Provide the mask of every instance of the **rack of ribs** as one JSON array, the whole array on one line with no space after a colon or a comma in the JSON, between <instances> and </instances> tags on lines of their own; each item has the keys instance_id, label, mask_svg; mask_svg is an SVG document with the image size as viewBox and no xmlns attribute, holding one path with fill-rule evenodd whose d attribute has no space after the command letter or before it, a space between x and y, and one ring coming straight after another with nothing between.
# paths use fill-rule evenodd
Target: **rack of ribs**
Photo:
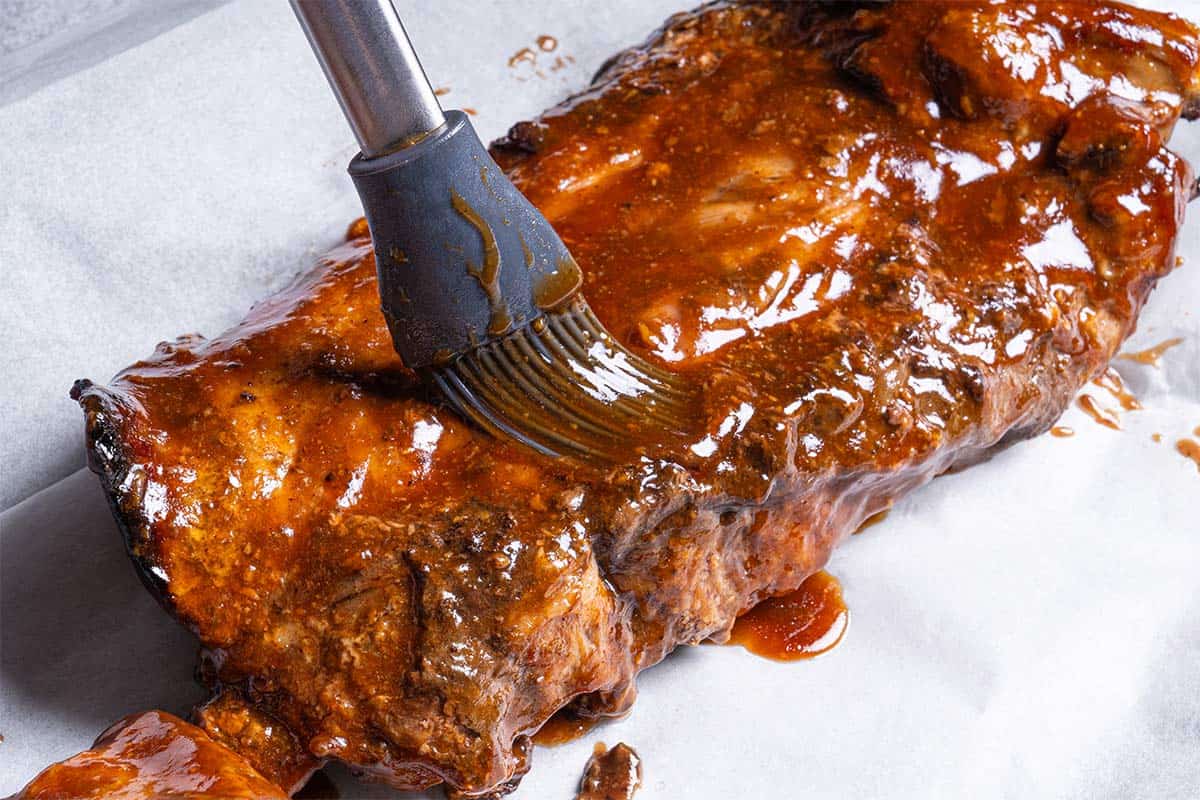
<instances>
[{"instance_id":1,"label":"rack of ribs","mask_svg":"<svg viewBox=\"0 0 1200 800\"><path fill-rule=\"evenodd\" d=\"M585 291L597 315L625 344L703 386L701 408L685 441L636 453L613 468L546 458L472 429L435 401L395 356L377 304L374 257L361 221L343 246L219 338L181 337L103 386L81 381L74 392L86 412L91 467L100 475L138 571L159 600L203 642L201 674L217 698L198 718L208 731L289 790L320 763L335 758L365 776L408 790L443 783L464 797L511 788L529 766L530 736L559 708L594 716L621 714L634 699L636 675L678 646L726 638L736 617L762 599L795 590L862 521L942 472L980 461L1002 446L1043 432L1117 351L1156 281L1175 266L1174 243L1194 183L1188 167L1163 144L1176 121L1196 110L1198 32L1180 19L1107 2L719 3L674 17L645 44L612 58L588 90L507 134L492 150L521 190L546 213L587 273Z\"/></svg>"}]
</instances>

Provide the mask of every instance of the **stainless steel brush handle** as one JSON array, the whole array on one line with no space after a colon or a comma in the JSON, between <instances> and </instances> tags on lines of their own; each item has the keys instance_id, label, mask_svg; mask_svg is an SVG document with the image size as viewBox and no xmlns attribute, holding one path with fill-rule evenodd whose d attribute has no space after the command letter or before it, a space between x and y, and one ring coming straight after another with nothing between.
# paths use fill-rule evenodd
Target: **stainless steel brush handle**
<instances>
[{"instance_id":1,"label":"stainless steel brush handle","mask_svg":"<svg viewBox=\"0 0 1200 800\"><path fill-rule=\"evenodd\" d=\"M382 310L398 353L409 367L418 369L442 364L537 320L547 312L563 308L579 289L583 276L564 244L541 213L519 192L492 158L462 111L443 113L390 0L290 0L363 150L352 161L349 170L362 201L373 241Z\"/></svg>"},{"instance_id":2,"label":"stainless steel brush handle","mask_svg":"<svg viewBox=\"0 0 1200 800\"><path fill-rule=\"evenodd\" d=\"M391 0L290 0L293 9L321 65L365 156L374 157L404 145L444 124L445 117Z\"/></svg>"}]
</instances>

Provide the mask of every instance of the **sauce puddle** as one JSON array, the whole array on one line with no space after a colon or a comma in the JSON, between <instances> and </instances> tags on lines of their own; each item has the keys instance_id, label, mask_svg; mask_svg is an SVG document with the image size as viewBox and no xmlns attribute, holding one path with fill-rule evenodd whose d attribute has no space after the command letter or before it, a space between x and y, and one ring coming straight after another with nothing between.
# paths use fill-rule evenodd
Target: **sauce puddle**
<instances>
[{"instance_id":1,"label":"sauce puddle","mask_svg":"<svg viewBox=\"0 0 1200 800\"><path fill-rule=\"evenodd\" d=\"M1182 343L1182 338L1173 338L1164 341L1150 348L1130 353L1122 353L1118 357L1122 359L1150 366L1157 367L1163 354L1168 350Z\"/></svg>"},{"instance_id":2,"label":"sauce puddle","mask_svg":"<svg viewBox=\"0 0 1200 800\"><path fill-rule=\"evenodd\" d=\"M534 743L541 746L551 747L561 745L575 740L585 735L598 725L602 720L598 718L592 719L577 716L569 711L559 711L550 718L531 738Z\"/></svg>"},{"instance_id":3,"label":"sauce puddle","mask_svg":"<svg viewBox=\"0 0 1200 800\"><path fill-rule=\"evenodd\" d=\"M830 574L821 570L805 580L799 589L790 594L765 600L737 619L731 634L730 643L738 645L759 656L782 661L808 659L829 651L841 641L849 625L849 612L843 600L840 583Z\"/></svg>"}]
</instances>

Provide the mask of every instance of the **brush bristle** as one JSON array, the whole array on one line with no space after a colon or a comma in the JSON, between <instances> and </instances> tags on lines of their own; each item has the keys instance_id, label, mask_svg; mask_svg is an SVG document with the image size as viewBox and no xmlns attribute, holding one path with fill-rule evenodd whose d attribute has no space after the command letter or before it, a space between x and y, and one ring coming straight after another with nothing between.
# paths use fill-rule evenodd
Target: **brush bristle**
<instances>
[{"instance_id":1,"label":"brush bristle","mask_svg":"<svg viewBox=\"0 0 1200 800\"><path fill-rule=\"evenodd\" d=\"M684 432L696 393L678 376L648 362L620 345L602 326L581 297L566 307L495 341L483 345L432 371L436 384L459 412L491 433L511 437L547 455L579 457L617 462L645 454L650 448Z\"/></svg>"}]
</instances>

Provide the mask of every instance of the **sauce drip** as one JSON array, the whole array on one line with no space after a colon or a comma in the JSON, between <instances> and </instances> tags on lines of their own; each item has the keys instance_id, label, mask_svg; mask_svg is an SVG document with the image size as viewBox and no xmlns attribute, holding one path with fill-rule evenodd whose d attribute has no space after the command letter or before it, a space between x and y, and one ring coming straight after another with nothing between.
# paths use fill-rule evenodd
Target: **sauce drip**
<instances>
[{"instance_id":1,"label":"sauce drip","mask_svg":"<svg viewBox=\"0 0 1200 800\"><path fill-rule=\"evenodd\" d=\"M1115 412L1109 409L1102 408L1091 395L1083 394L1077 400L1078 406L1096 422L1113 430L1120 430L1120 422Z\"/></svg>"},{"instance_id":2,"label":"sauce drip","mask_svg":"<svg viewBox=\"0 0 1200 800\"><path fill-rule=\"evenodd\" d=\"M754 654L780 661L808 659L829 651L841 641L848 626L849 617L837 579L822 570L807 578L799 589L790 594L765 600L737 619L729 643L740 645Z\"/></svg>"},{"instance_id":3,"label":"sauce drip","mask_svg":"<svg viewBox=\"0 0 1200 800\"><path fill-rule=\"evenodd\" d=\"M451 200L453 208L478 231L483 241L484 259L482 266L467 261L467 270L480 284L487 296L491 310L491 316L488 333L494 336L502 334L511 327L511 316L500 290L499 277L501 267L499 250L494 232L485 219L475 211L460 194L452 189Z\"/></svg>"},{"instance_id":4,"label":"sauce drip","mask_svg":"<svg viewBox=\"0 0 1200 800\"><path fill-rule=\"evenodd\" d=\"M642 783L641 759L633 749L624 743L620 743L608 750L602 742L596 744L593 754L587 763L575 800L631 800Z\"/></svg>"},{"instance_id":5,"label":"sauce drip","mask_svg":"<svg viewBox=\"0 0 1200 800\"><path fill-rule=\"evenodd\" d=\"M598 725L601 720L597 718L584 718L565 710L555 714L531 737L534 743L541 746L549 747L558 746L575 740L585 735Z\"/></svg>"},{"instance_id":6,"label":"sauce drip","mask_svg":"<svg viewBox=\"0 0 1200 800\"><path fill-rule=\"evenodd\" d=\"M1111 367L1091 382L1095 385L1105 389L1113 395L1119 402L1122 408L1127 411L1140 410L1142 406L1135 396L1129 391L1119 373Z\"/></svg>"},{"instance_id":7,"label":"sauce drip","mask_svg":"<svg viewBox=\"0 0 1200 800\"><path fill-rule=\"evenodd\" d=\"M1182 343L1182 338L1171 338L1147 349L1130 353L1121 353L1118 358L1155 367L1159 366L1160 359L1166 351Z\"/></svg>"},{"instance_id":8,"label":"sauce drip","mask_svg":"<svg viewBox=\"0 0 1200 800\"><path fill-rule=\"evenodd\" d=\"M1074 436L1074 431L1072 428L1065 426L1053 426L1050 431L1051 435L1058 438L1066 438Z\"/></svg>"},{"instance_id":9,"label":"sauce drip","mask_svg":"<svg viewBox=\"0 0 1200 800\"><path fill-rule=\"evenodd\" d=\"M861 534L867 529L876 525L884 521L890 512L890 509L884 509L866 518L854 532L854 535Z\"/></svg>"},{"instance_id":10,"label":"sauce drip","mask_svg":"<svg viewBox=\"0 0 1200 800\"><path fill-rule=\"evenodd\" d=\"M1198 470L1200 470L1200 442L1189 439L1179 439L1176 444L1176 450L1185 457L1193 461L1196 465Z\"/></svg>"}]
</instances>

